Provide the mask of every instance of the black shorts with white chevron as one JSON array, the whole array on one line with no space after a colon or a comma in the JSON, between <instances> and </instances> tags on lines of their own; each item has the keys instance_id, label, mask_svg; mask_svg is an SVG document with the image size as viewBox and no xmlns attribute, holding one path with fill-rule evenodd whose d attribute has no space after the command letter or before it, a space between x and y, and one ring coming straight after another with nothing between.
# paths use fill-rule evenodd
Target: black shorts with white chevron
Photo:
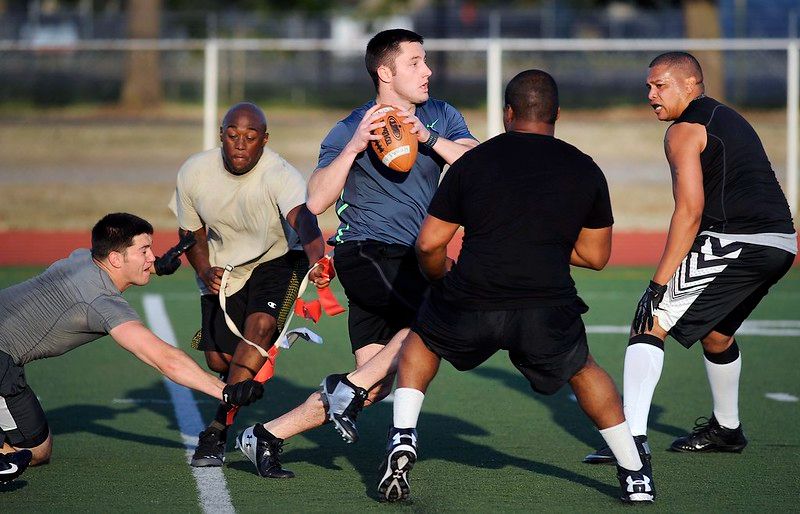
<instances>
[{"instance_id":1,"label":"black shorts with white chevron","mask_svg":"<svg viewBox=\"0 0 800 514\"><path fill-rule=\"evenodd\" d=\"M775 283L789 271L795 255L784 250L768 246L725 240L709 235L700 235L696 239L690 252L682 262L670 281L664 298L654 313L662 327L675 339L688 348L712 331L733 335Z\"/></svg>"}]
</instances>

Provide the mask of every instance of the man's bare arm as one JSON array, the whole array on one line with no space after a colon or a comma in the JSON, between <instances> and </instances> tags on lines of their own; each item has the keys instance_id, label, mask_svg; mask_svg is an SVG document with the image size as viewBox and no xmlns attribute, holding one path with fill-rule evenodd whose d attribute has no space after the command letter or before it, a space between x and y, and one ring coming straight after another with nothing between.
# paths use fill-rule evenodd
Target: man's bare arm
<instances>
[{"instance_id":1,"label":"man's bare arm","mask_svg":"<svg viewBox=\"0 0 800 514\"><path fill-rule=\"evenodd\" d=\"M441 220L431 215L427 215L423 222L416 244L416 251L422 272L431 282L442 278L452 266L452 260L447 257L447 247L460 225Z\"/></svg>"},{"instance_id":2,"label":"man's bare arm","mask_svg":"<svg viewBox=\"0 0 800 514\"><path fill-rule=\"evenodd\" d=\"M578 238L575 243L570 260L570 265L596 270L600 270L604 268L608 261L611 253L612 226L596 229L583 228L579 234Z\"/></svg>"},{"instance_id":3,"label":"man's bare arm","mask_svg":"<svg viewBox=\"0 0 800 514\"><path fill-rule=\"evenodd\" d=\"M671 219L665 248L652 280L659 284L666 284L690 250L699 228L704 207L704 198L703 179L700 154L705 147L707 138L704 125L690 123L678 123L669 128L665 137L665 153L671 169L673 183L674 211Z\"/></svg>"}]
</instances>

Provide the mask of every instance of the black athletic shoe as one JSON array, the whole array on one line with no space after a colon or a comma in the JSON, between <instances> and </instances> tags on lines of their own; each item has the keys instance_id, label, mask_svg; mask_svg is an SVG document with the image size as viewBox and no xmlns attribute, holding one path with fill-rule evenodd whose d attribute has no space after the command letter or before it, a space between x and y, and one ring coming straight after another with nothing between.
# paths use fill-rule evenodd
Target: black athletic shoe
<instances>
[{"instance_id":1,"label":"black athletic shoe","mask_svg":"<svg viewBox=\"0 0 800 514\"><path fill-rule=\"evenodd\" d=\"M198 435L198 444L191 460L191 467L221 467L224 463L226 439L225 435L222 431L209 427Z\"/></svg>"},{"instance_id":2,"label":"black athletic shoe","mask_svg":"<svg viewBox=\"0 0 800 514\"><path fill-rule=\"evenodd\" d=\"M4 484L12 481L20 476L27 468L32 458L32 451L25 449L6 454L0 454L0 483Z\"/></svg>"},{"instance_id":3,"label":"black athletic shoe","mask_svg":"<svg viewBox=\"0 0 800 514\"><path fill-rule=\"evenodd\" d=\"M620 499L626 503L653 502L655 498L655 490L650 462L649 461L643 462L643 467L637 471L631 471L617 465L617 475L620 485Z\"/></svg>"},{"instance_id":4,"label":"black athletic shoe","mask_svg":"<svg viewBox=\"0 0 800 514\"><path fill-rule=\"evenodd\" d=\"M359 436L356 424L356 419L363 407L369 393L365 389L353 385L346 381L346 374L333 374L326 377L320 384L320 389L322 400L327 410L327 416L333 422L333 426L347 443L354 443L358 441Z\"/></svg>"},{"instance_id":5,"label":"black athletic shoe","mask_svg":"<svg viewBox=\"0 0 800 514\"><path fill-rule=\"evenodd\" d=\"M392 502L406 500L410 494L410 488L408 480L408 474L415 464L417 456L417 434L415 429L400 429L392 428L389 433L386 458L381 463L379 470L381 476L378 486L379 502Z\"/></svg>"},{"instance_id":6,"label":"black athletic shoe","mask_svg":"<svg viewBox=\"0 0 800 514\"><path fill-rule=\"evenodd\" d=\"M292 471L283 469L280 462L280 455L283 450L283 439L276 438L271 441L257 437L254 433L254 425L241 432L236 440L236 446L256 467L258 473L261 477L270 478L293 478L295 475Z\"/></svg>"},{"instance_id":7,"label":"black athletic shoe","mask_svg":"<svg viewBox=\"0 0 800 514\"><path fill-rule=\"evenodd\" d=\"M617 464L616 459L611 450L607 445L586 456L583 460L584 463L593 464ZM645 459L649 463L651 459L651 453L646 434L633 437L641 458L644 463Z\"/></svg>"},{"instance_id":8,"label":"black athletic shoe","mask_svg":"<svg viewBox=\"0 0 800 514\"><path fill-rule=\"evenodd\" d=\"M730 452L741 453L748 443L743 432L741 424L737 428L733 429L722 427L712 414L711 419L703 417L697 418L691 434L678 438L670 446L670 451L681 452Z\"/></svg>"}]
</instances>

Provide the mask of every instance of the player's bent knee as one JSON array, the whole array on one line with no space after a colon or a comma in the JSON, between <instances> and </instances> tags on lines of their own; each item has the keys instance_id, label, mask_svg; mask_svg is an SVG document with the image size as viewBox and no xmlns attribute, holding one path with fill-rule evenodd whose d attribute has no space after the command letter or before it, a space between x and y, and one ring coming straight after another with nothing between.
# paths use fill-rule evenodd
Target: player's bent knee
<instances>
[{"instance_id":1,"label":"player's bent knee","mask_svg":"<svg viewBox=\"0 0 800 514\"><path fill-rule=\"evenodd\" d=\"M628 346L631 346L635 344L648 344L656 347L664 351L664 343L663 339L651 334L639 334L633 336L629 339Z\"/></svg>"},{"instance_id":2,"label":"player's bent knee","mask_svg":"<svg viewBox=\"0 0 800 514\"><path fill-rule=\"evenodd\" d=\"M229 360L228 360L220 354L216 352L205 352L205 357L208 368L212 371L219 373L228 373L230 365Z\"/></svg>"},{"instance_id":3,"label":"player's bent knee","mask_svg":"<svg viewBox=\"0 0 800 514\"><path fill-rule=\"evenodd\" d=\"M259 312L258 314L249 316L247 320L244 335L247 339L265 348L269 345L277 327L277 322L273 317Z\"/></svg>"},{"instance_id":4,"label":"player's bent knee","mask_svg":"<svg viewBox=\"0 0 800 514\"><path fill-rule=\"evenodd\" d=\"M731 363L738 359L740 355L740 351L738 345L732 337L723 342L718 341L708 344L703 340L704 357L710 362L721 365Z\"/></svg>"},{"instance_id":5,"label":"player's bent knee","mask_svg":"<svg viewBox=\"0 0 800 514\"><path fill-rule=\"evenodd\" d=\"M26 449L30 450L32 454L30 465L33 466L48 464L50 461L52 453L52 437L48 427L47 430L40 436L31 440L24 441L14 446L17 450Z\"/></svg>"}]
</instances>

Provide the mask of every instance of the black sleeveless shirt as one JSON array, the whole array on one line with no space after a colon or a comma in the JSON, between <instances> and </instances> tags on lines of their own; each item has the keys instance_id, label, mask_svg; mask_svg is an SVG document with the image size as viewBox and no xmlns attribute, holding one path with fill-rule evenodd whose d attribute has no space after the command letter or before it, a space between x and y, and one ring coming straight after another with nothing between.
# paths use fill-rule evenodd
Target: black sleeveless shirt
<instances>
[{"instance_id":1,"label":"black sleeveless shirt","mask_svg":"<svg viewBox=\"0 0 800 514\"><path fill-rule=\"evenodd\" d=\"M704 125L707 133L707 144L700 156L703 178L705 205L699 231L709 230L714 232L735 234L778 233L793 234L794 229L788 204L759 138L752 126L739 114L731 108L709 97L700 97L690 103L675 123L695 123Z\"/></svg>"}]
</instances>

